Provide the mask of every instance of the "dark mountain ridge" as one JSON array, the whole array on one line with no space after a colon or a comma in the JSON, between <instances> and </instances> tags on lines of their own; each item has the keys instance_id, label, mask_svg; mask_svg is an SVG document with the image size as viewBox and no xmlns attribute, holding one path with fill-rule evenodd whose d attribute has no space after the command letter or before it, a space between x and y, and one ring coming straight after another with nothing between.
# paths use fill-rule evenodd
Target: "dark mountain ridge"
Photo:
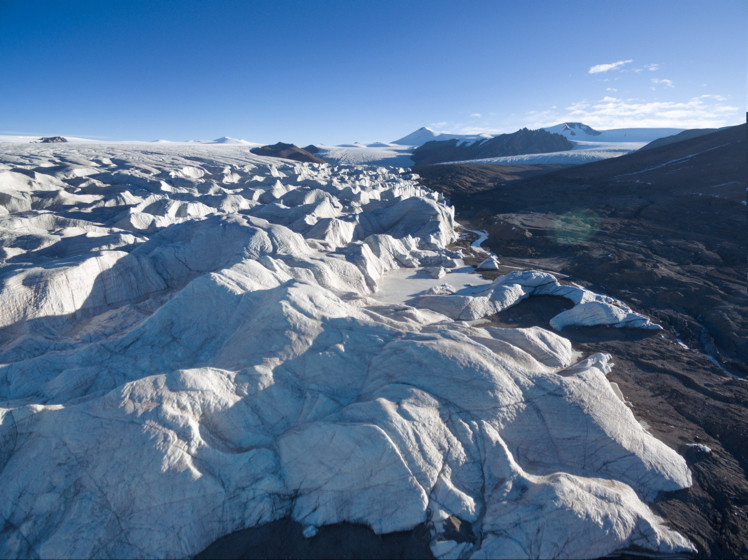
<instances>
[{"instance_id":1,"label":"dark mountain ridge","mask_svg":"<svg viewBox=\"0 0 748 560\"><path fill-rule=\"evenodd\" d=\"M531 130L524 128L516 132L495 136L491 138L468 142L455 139L440 141L438 140L427 142L414 151L412 158L416 166L429 164L525 154L543 153L569 150L573 148L573 143L563 136L543 130Z\"/></svg>"},{"instance_id":2,"label":"dark mountain ridge","mask_svg":"<svg viewBox=\"0 0 748 560\"><path fill-rule=\"evenodd\" d=\"M65 143L69 141L65 138L60 136L56 136L52 137L43 137L38 140L38 143Z\"/></svg>"},{"instance_id":3,"label":"dark mountain ridge","mask_svg":"<svg viewBox=\"0 0 748 560\"><path fill-rule=\"evenodd\" d=\"M260 155L288 159L302 162L327 163L326 161L318 157L306 150L290 144L279 142L273 145L268 145L251 149L250 151L255 154Z\"/></svg>"}]
</instances>

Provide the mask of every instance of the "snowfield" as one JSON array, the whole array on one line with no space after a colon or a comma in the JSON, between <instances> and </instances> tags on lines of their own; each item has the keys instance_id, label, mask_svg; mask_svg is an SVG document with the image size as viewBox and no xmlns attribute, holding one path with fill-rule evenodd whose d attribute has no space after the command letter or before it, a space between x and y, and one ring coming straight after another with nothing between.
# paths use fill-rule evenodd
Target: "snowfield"
<instances>
[{"instance_id":1,"label":"snowfield","mask_svg":"<svg viewBox=\"0 0 748 560\"><path fill-rule=\"evenodd\" d=\"M343 165L364 165L408 167L414 164L411 157L413 148L392 143L374 143L372 144L351 144L336 146L321 145L317 146L320 151L315 154L332 164Z\"/></svg>"},{"instance_id":2,"label":"snowfield","mask_svg":"<svg viewBox=\"0 0 748 560\"><path fill-rule=\"evenodd\" d=\"M579 360L569 341L550 328L500 329L474 321L539 293L568 297L575 306L554 318L551 328L582 324L658 328L620 303L532 270L470 283L459 252L447 248L456 237L453 209L438 195L386 168L303 164L253 155L242 144L26 144L0 143L0 557L187 557L230 532L289 516L307 526L309 536L319 526L345 521L368 524L377 533L407 530L425 522L433 524L432 552L443 558L599 557L632 545L659 552L695 551L693 546L645 505L660 492L688 488L692 478L684 459L644 430L605 375L614 367L606 353ZM451 515L472 523L478 542L457 543L444 538L443 521Z\"/></svg>"}]
</instances>

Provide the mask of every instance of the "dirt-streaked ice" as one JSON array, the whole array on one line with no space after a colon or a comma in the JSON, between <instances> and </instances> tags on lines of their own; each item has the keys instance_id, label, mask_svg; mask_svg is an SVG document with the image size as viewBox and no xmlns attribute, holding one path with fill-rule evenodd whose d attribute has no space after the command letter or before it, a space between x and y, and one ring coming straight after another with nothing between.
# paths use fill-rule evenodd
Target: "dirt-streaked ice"
<instances>
[{"instance_id":1,"label":"dirt-streaked ice","mask_svg":"<svg viewBox=\"0 0 748 560\"><path fill-rule=\"evenodd\" d=\"M616 301L530 270L468 285L459 253L447 248L456 237L453 209L439 196L385 168L341 167L294 163L252 155L244 145L101 144L40 145L4 143L0 151L0 557L183 557L195 554L223 534L291 515L313 535L317 526L344 521L365 523L379 533L409 529L424 521L434 524L432 550L439 557L599 557L629 545L664 552L694 550L687 540L670 529L644 504L658 493L691 485L686 461L643 429L607 380L611 357L598 353L579 362L568 340L546 328L503 329L469 323L536 294L561 295L576 305L551 321L556 330L570 324L653 325ZM446 541L442 522L452 515L471 522L478 538L475 544Z\"/></svg>"}]
</instances>

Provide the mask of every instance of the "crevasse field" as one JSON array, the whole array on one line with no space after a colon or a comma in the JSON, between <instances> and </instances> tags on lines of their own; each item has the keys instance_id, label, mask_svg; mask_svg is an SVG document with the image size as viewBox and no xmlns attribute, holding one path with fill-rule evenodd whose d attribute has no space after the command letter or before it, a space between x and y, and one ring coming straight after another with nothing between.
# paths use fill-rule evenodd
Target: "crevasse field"
<instances>
[{"instance_id":1,"label":"crevasse field","mask_svg":"<svg viewBox=\"0 0 748 560\"><path fill-rule=\"evenodd\" d=\"M644 431L605 374L614 366L603 353L581 360L558 330L569 324L658 328L617 300L561 283L545 272L520 271L489 282L467 272L460 251L447 248L457 237L453 210L440 196L385 168L302 164L252 155L241 145L83 144L56 145L0 143L0 557L183 557L193 555L224 534L289 516L305 525L309 536L320 526L343 521L365 523L378 533L407 530L425 522L433 524L431 548L436 557L598 557L631 545L665 553L696 550L645 505L658 493L690 486L690 473L682 457ZM505 329L490 327L481 319L538 293L568 297L575 306L555 317L547 328ZM441 523L450 515L472 523L477 543L446 541Z\"/></svg>"}]
</instances>

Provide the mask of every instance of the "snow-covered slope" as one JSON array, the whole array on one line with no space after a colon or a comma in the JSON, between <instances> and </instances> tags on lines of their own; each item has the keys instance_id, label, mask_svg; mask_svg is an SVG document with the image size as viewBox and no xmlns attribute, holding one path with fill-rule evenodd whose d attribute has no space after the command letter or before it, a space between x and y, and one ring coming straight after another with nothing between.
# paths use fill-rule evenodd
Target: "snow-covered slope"
<instances>
[{"instance_id":1,"label":"snow-covered slope","mask_svg":"<svg viewBox=\"0 0 748 560\"><path fill-rule=\"evenodd\" d=\"M462 135L442 132L438 132L426 127L421 128L399 139L392 142L392 144L408 146L420 146L430 141L442 141L455 139L459 141L472 142L492 137L488 134Z\"/></svg>"},{"instance_id":2,"label":"snow-covered slope","mask_svg":"<svg viewBox=\"0 0 748 560\"><path fill-rule=\"evenodd\" d=\"M575 307L555 317L551 325L603 324L653 328L652 324L620 303L529 270L466 287L460 254L447 248L456 235L453 211L441 197L386 169L290 163L254 155L241 145L37 145L5 143L0 150L0 557L187 557L229 532L289 516L313 528L341 521L365 523L379 533L411 529L424 521L434 524L432 551L439 557L599 557L628 545L664 552L694 550L644 504L660 492L688 487L691 475L682 457L644 431L607 377L611 357L597 353L579 361L568 340L546 328L499 329L471 321L539 293L569 297ZM445 538L443 522L450 515L472 523L478 541L458 544ZM394 289L411 275L435 280L423 293Z\"/></svg>"},{"instance_id":3,"label":"snow-covered slope","mask_svg":"<svg viewBox=\"0 0 748 560\"><path fill-rule=\"evenodd\" d=\"M243 139L238 139L226 136L224 136L219 138L212 141L211 143L220 144L248 145L253 144Z\"/></svg>"},{"instance_id":4,"label":"snow-covered slope","mask_svg":"<svg viewBox=\"0 0 748 560\"><path fill-rule=\"evenodd\" d=\"M610 142L615 143L626 142L647 143L657 139L673 135L683 131L683 129L671 128L626 128L602 130L598 131L582 123L574 122L567 122L543 129L549 132L560 134L573 141L579 141Z\"/></svg>"},{"instance_id":5,"label":"snow-covered slope","mask_svg":"<svg viewBox=\"0 0 748 560\"><path fill-rule=\"evenodd\" d=\"M412 148L394 144L375 143L371 144L349 144L336 146L322 145L317 145L318 151L316 155L329 162L340 165L382 165L398 167L410 167L413 163L411 158Z\"/></svg>"}]
</instances>

